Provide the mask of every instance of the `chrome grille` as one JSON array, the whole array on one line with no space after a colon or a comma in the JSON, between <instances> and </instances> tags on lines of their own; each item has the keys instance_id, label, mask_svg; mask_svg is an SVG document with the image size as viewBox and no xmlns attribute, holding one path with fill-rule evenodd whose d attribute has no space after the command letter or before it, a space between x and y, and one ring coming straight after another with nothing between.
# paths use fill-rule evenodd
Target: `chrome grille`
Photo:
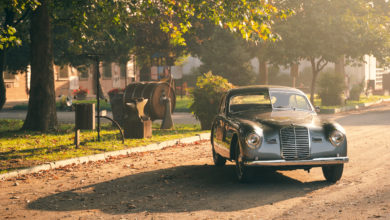
<instances>
[{"instance_id":1,"label":"chrome grille","mask_svg":"<svg viewBox=\"0 0 390 220\"><path fill-rule=\"evenodd\" d=\"M310 147L308 129L305 127L293 126L289 126L291 127L285 127L280 130L281 148L282 157L287 160L300 159L304 159L309 157L310 155Z\"/></svg>"}]
</instances>

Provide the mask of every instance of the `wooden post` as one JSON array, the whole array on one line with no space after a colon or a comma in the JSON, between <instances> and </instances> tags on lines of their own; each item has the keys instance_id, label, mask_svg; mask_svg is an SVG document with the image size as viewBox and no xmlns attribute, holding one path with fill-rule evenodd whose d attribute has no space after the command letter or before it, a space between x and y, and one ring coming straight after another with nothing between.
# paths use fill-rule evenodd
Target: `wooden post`
<instances>
[{"instance_id":1,"label":"wooden post","mask_svg":"<svg viewBox=\"0 0 390 220\"><path fill-rule=\"evenodd\" d=\"M133 121L126 121L126 122L124 126L124 134L125 138L132 138L139 139L148 138L152 137L152 124L151 120L144 120L146 121L140 120L135 120Z\"/></svg>"},{"instance_id":2,"label":"wooden post","mask_svg":"<svg viewBox=\"0 0 390 220\"><path fill-rule=\"evenodd\" d=\"M74 143L76 147L76 149L79 149L80 141L80 129L75 129L75 134Z\"/></svg>"}]
</instances>

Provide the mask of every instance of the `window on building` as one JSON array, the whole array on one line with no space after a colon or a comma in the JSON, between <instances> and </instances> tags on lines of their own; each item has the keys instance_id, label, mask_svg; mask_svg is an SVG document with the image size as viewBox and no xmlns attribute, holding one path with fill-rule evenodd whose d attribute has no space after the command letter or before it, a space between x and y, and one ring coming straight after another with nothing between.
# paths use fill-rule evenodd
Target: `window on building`
<instances>
[{"instance_id":1,"label":"window on building","mask_svg":"<svg viewBox=\"0 0 390 220\"><path fill-rule=\"evenodd\" d=\"M7 80L14 80L15 79L15 75L11 73L5 71L3 77L4 75L4 79Z\"/></svg>"},{"instance_id":2,"label":"window on building","mask_svg":"<svg viewBox=\"0 0 390 220\"><path fill-rule=\"evenodd\" d=\"M111 79L112 78L111 63L105 62L103 64L103 78L107 78Z\"/></svg>"},{"instance_id":3,"label":"window on building","mask_svg":"<svg viewBox=\"0 0 390 220\"><path fill-rule=\"evenodd\" d=\"M59 68L58 74L58 78L61 79L67 79L69 75L68 68L68 66L63 66Z\"/></svg>"},{"instance_id":4,"label":"window on building","mask_svg":"<svg viewBox=\"0 0 390 220\"><path fill-rule=\"evenodd\" d=\"M79 73L79 78L82 79L88 79L89 77L89 67L87 66L81 66L77 68L77 69Z\"/></svg>"}]
</instances>

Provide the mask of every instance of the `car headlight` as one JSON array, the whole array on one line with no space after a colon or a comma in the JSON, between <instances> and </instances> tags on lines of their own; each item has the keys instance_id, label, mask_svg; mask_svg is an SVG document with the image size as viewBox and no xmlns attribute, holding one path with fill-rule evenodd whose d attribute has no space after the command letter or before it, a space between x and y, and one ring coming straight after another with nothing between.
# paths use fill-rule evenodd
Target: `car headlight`
<instances>
[{"instance_id":1,"label":"car headlight","mask_svg":"<svg viewBox=\"0 0 390 220\"><path fill-rule=\"evenodd\" d=\"M341 131L335 130L330 134L329 139L332 144L337 147L338 146L340 146L343 142L345 138L344 134Z\"/></svg>"},{"instance_id":2,"label":"car headlight","mask_svg":"<svg viewBox=\"0 0 390 220\"><path fill-rule=\"evenodd\" d=\"M261 136L255 133L253 133L249 134L246 138L246 141L247 145L251 148L256 148L260 147L262 140Z\"/></svg>"}]
</instances>

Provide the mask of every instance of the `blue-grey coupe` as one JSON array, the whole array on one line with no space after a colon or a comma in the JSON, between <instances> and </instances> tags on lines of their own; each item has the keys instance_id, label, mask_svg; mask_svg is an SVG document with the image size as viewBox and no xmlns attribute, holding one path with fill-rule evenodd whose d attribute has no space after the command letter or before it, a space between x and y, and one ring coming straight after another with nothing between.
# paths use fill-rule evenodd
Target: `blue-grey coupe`
<instances>
[{"instance_id":1,"label":"blue-grey coupe","mask_svg":"<svg viewBox=\"0 0 390 220\"><path fill-rule=\"evenodd\" d=\"M308 171L314 167L321 167L326 181L335 182L341 178L343 172L344 164L348 162L347 151L347 140L345 131L338 123L320 119L317 115L317 111L303 92L295 88L276 86L251 86L231 89L222 97L217 115L212 125L211 136L213 159L216 166L225 166L226 160L235 161L235 168L238 181L248 181L248 166L270 167L279 170L286 170L303 169Z\"/></svg>"}]
</instances>

